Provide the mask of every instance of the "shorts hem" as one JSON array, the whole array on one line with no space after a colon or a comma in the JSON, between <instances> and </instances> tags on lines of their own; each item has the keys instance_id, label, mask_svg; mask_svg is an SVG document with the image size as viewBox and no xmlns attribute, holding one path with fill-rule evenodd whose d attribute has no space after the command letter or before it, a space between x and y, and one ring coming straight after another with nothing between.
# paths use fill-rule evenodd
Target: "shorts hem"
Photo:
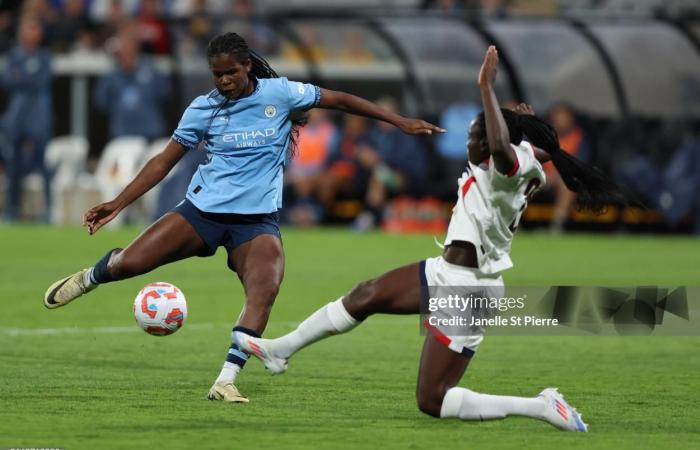
<instances>
[{"instance_id":1,"label":"shorts hem","mask_svg":"<svg viewBox=\"0 0 700 450\"><path fill-rule=\"evenodd\" d=\"M432 325L425 319L424 325L428 332L435 337L438 341L444 345L449 349L468 358L472 358L475 354L475 350L462 346L460 350L455 349L453 344L453 340L448 336L441 332L439 329Z\"/></svg>"},{"instance_id":2,"label":"shorts hem","mask_svg":"<svg viewBox=\"0 0 700 450\"><path fill-rule=\"evenodd\" d=\"M193 222L184 214L176 209L170 211L177 214L184 218L193 229L198 236L199 236L203 243L206 249L203 253L196 255L202 257L207 257L212 256L216 253L216 249L212 248L210 244L205 240L205 238L199 231Z\"/></svg>"}]
</instances>

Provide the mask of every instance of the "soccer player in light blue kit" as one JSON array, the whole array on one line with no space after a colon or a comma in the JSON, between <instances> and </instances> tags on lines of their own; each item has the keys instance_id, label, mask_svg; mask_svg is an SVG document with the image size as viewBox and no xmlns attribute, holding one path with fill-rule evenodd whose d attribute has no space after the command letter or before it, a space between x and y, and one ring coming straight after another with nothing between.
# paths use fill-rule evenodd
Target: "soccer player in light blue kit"
<instances>
[{"instance_id":1,"label":"soccer player in light blue kit","mask_svg":"<svg viewBox=\"0 0 700 450\"><path fill-rule=\"evenodd\" d=\"M211 256L220 245L228 251L228 266L236 272L244 287L246 297L245 304L234 330L258 337L265 328L284 273L284 255L278 223L278 211L282 205L283 170L288 151L294 152L296 128L304 123L304 111L316 107L334 109L385 121L410 134L428 134L445 131L423 120L406 118L353 95L279 78L263 58L250 50L245 40L235 33L225 33L214 38L208 45L207 54L216 89L195 99L187 109L165 149L149 161L137 176L115 199L92 208L86 212L83 221L90 234L94 234L126 207L162 180L187 151L193 151L202 143L209 161L200 165L191 182L185 198L179 205L148 228L125 249L112 249L91 268L84 269L51 285L44 296L44 305L51 309L63 306L101 284L141 275L168 263L193 256ZM249 402L234 386L235 378L249 356L234 343L230 347L222 371L207 395L209 399L230 402Z\"/></svg>"}]
</instances>

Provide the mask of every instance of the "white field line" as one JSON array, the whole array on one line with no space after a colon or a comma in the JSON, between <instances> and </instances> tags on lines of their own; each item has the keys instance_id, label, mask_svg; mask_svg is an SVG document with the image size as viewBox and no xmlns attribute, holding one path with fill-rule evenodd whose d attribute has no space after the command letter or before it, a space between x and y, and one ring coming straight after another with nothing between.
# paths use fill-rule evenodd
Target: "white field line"
<instances>
[{"instance_id":1,"label":"white field line","mask_svg":"<svg viewBox=\"0 0 700 450\"><path fill-rule=\"evenodd\" d=\"M53 335L62 334L108 334L131 333L143 332L135 323L133 326L110 327L71 327L49 328L8 328L0 327L0 335L11 336ZM196 323L186 325L182 328L189 330L200 330L211 329L217 327L230 327L234 324L216 323ZM392 319L376 319L368 321L368 323L382 326L393 325L400 325L405 326L408 321L404 318L396 318ZM280 322L270 322L271 325L291 326L296 326L301 322L295 321L282 321ZM417 324L418 316L412 317L411 323Z\"/></svg>"},{"instance_id":2,"label":"white field line","mask_svg":"<svg viewBox=\"0 0 700 450\"><path fill-rule=\"evenodd\" d=\"M125 327L97 327L91 328L73 327L51 328L0 328L0 334L12 336L33 335L77 334L81 334L96 333L101 334L124 333L138 332L142 330L135 323L133 326ZM187 329L198 329L211 328L215 325L212 323L190 324Z\"/></svg>"}]
</instances>

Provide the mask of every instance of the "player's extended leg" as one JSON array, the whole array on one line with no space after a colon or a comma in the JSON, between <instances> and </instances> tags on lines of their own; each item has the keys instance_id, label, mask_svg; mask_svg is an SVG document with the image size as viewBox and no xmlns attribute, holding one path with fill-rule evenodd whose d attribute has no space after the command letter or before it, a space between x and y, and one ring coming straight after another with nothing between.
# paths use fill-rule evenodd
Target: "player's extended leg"
<instances>
[{"instance_id":1,"label":"player's extended leg","mask_svg":"<svg viewBox=\"0 0 700 450\"><path fill-rule=\"evenodd\" d=\"M272 234L261 234L251 240L236 247L229 255L229 266L236 271L245 291L246 301L237 324L233 329L232 335L239 334L259 338L267 324L269 316L284 275L284 254L280 238ZM236 403L247 403L248 399L241 395L233 383L248 359L248 354L233 340L221 371L208 395L208 399Z\"/></svg>"},{"instance_id":2,"label":"player's extended leg","mask_svg":"<svg viewBox=\"0 0 700 450\"><path fill-rule=\"evenodd\" d=\"M434 417L445 418L459 418L465 420L477 420L502 419L510 415L526 416L549 422L560 429L587 432L587 427L581 420L581 416L572 408L566 402L556 389L550 388L544 390L536 397L530 398L481 394L468 389L456 386L466 370L471 358L450 349L440 341L432 333L426 337L421 357L416 394L418 407L423 412Z\"/></svg>"},{"instance_id":3,"label":"player's extended leg","mask_svg":"<svg viewBox=\"0 0 700 450\"><path fill-rule=\"evenodd\" d=\"M284 372L287 367L287 359L293 354L312 343L329 336L346 332L352 329L360 322L369 316L376 313L403 314L415 314L419 312L421 294L420 277L420 264L414 263L391 271L377 278L358 284L349 294L322 307L306 319L292 332L277 339L269 340L252 337L247 333L233 332L234 341L240 348L259 357L273 374Z\"/></svg>"},{"instance_id":4,"label":"player's extended leg","mask_svg":"<svg viewBox=\"0 0 700 450\"><path fill-rule=\"evenodd\" d=\"M284 276L284 254L281 240L276 236L269 234L263 234L235 248L230 254L230 263L235 270L244 288L246 297L245 304L238 321L238 326L262 334L267 324L270 313Z\"/></svg>"},{"instance_id":5,"label":"player's extended leg","mask_svg":"<svg viewBox=\"0 0 700 450\"><path fill-rule=\"evenodd\" d=\"M51 285L45 294L44 301L45 306L51 309L66 305L77 297L94 289L100 284L132 277L146 273L165 264L207 252L208 248L189 222L179 213L172 212L165 215L145 230L125 249L112 249L92 268L84 269Z\"/></svg>"}]
</instances>

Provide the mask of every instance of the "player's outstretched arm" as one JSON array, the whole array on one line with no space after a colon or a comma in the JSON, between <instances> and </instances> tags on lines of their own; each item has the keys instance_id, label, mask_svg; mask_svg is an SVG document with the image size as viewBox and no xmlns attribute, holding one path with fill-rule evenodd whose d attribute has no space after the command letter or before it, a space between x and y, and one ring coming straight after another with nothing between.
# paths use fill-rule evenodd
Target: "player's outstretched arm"
<instances>
[{"instance_id":1,"label":"player's outstretched arm","mask_svg":"<svg viewBox=\"0 0 700 450\"><path fill-rule=\"evenodd\" d=\"M493 87L496 77L498 61L498 54L495 46L490 46L487 50L484 61L479 72L478 81L483 103L485 117L486 131L489 149L494 161L495 167L500 173L509 173L517 163L516 156L510 144L510 136Z\"/></svg>"},{"instance_id":2,"label":"player's outstretched arm","mask_svg":"<svg viewBox=\"0 0 700 450\"><path fill-rule=\"evenodd\" d=\"M445 130L437 126L420 119L410 118L404 117L367 100L348 93L325 89L321 89L321 97L318 107L322 108L339 110L345 112L387 122L401 129L404 133L411 134L431 134L444 132Z\"/></svg>"},{"instance_id":3,"label":"player's outstretched arm","mask_svg":"<svg viewBox=\"0 0 700 450\"><path fill-rule=\"evenodd\" d=\"M83 217L83 226L87 226L89 234L93 234L119 214L119 212L153 187L165 177L186 152L185 147L171 139L162 152L151 158L137 175L114 200L96 206L88 210Z\"/></svg>"}]
</instances>

